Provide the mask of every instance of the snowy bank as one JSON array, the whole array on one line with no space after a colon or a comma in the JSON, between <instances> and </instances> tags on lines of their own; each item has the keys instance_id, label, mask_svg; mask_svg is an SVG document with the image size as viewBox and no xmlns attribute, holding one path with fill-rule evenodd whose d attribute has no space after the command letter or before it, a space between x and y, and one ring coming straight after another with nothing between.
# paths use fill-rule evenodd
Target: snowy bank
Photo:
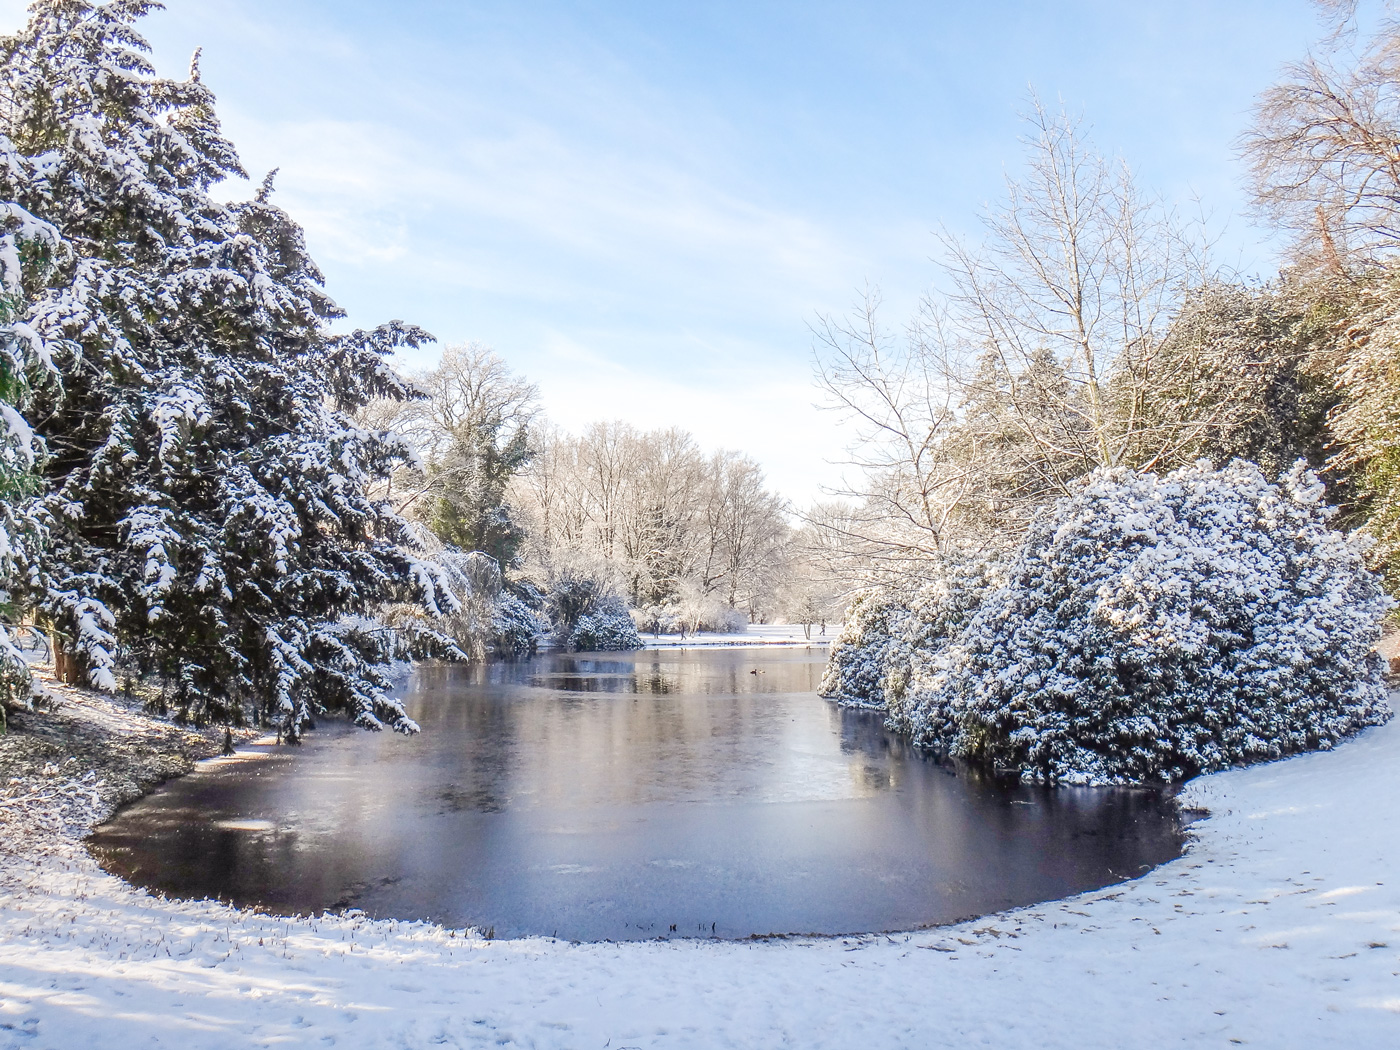
<instances>
[{"instance_id":1,"label":"snowy bank","mask_svg":"<svg viewBox=\"0 0 1400 1050\"><path fill-rule=\"evenodd\" d=\"M699 632L682 636L678 633L642 634L643 649L727 647L762 645L809 646L828 646L840 632L841 624L835 623L826 625L826 635L820 634L820 625L811 625L809 639L802 624L754 624L739 632Z\"/></svg>"},{"instance_id":2,"label":"snowy bank","mask_svg":"<svg viewBox=\"0 0 1400 1050\"><path fill-rule=\"evenodd\" d=\"M1186 855L1138 880L1076 898L925 932L825 940L571 944L546 940L488 941L432 926L341 917L287 921L211 903L159 900L101 872L80 844L80 824L105 814L101 793L73 796L85 815L20 841L5 839L0 873L0 1046L47 1048L330 1046L728 1047L930 1047L1391 1046L1400 1033L1400 719L1326 752L1204 777L1186 788L1187 804L1210 809ZM92 701L94 718L137 717Z\"/></svg>"}]
</instances>

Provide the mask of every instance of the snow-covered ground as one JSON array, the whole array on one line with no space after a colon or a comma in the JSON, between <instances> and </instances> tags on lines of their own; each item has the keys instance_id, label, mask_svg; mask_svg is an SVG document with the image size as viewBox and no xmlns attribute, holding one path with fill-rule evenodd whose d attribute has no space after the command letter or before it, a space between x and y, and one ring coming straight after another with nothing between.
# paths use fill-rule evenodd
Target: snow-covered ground
<instances>
[{"instance_id":1,"label":"snow-covered ground","mask_svg":"<svg viewBox=\"0 0 1400 1050\"><path fill-rule=\"evenodd\" d=\"M1201 779L1187 787L1187 804L1211 810L1184 858L1110 890L927 932L822 940L573 944L544 940L490 941L430 926L339 917L291 922L206 902L178 903L149 897L99 870L69 830L37 850L9 842L0 870L0 1047L68 1048L333 1046L358 1047L969 1047L1391 1047L1400 1045L1400 723L1398 719L1335 750Z\"/></svg>"},{"instance_id":2,"label":"snow-covered ground","mask_svg":"<svg viewBox=\"0 0 1400 1050\"><path fill-rule=\"evenodd\" d=\"M647 633L641 635L645 649L723 647L750 645L828 645L840 632L840 623L827 623L824 636L819 625L811 625L809 639L802 624L751 624L746 631L733 633L705 632L684 636L673 633L664 633L659 636Z\"/></svg>"}]
</instances>

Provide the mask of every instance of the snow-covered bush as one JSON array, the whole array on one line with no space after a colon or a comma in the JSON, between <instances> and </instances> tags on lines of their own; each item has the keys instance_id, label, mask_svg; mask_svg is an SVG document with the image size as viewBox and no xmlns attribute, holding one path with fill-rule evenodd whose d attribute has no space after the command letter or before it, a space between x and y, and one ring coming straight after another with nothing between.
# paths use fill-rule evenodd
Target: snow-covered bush
<instances>
[{"instance_id":1,"label":"snow-covered bush","mask_svg":"<svg viewBox=\"0 0 1400 1050\"><path fill-rule=\"evenodd\" d=\"M914 668L942 653L955 639L977 609L985 593L1001 581L1001 566L995 558L951 553L926 566L927 578L919 583L867 588L855 595L841 632L834 641L819 693L845 705L888 709L891 727L907 732L911 729L906 701Z\"/></svg>"},{"instance_id":2,"label":"snow-covered bush","mask_svg":"<svg viewBox=\"0 0 1400 1050\"><path fill-rule=\"evenodd\" d=\"M907 734L927 727L933 714L922 707L921 696L932 684L941 680L954 657L955 645L980 608L985 598L1005 582L1005 564L995 555L964 556L953 552L941 558L932 577L914 592L897 633L885 651L885 672L881 686L889 726Z\"/></svg>"},{"instance_id":3,"label":"snow-covered bush","mask_svg":"<svg viewBox=\"0 0 1400 1050\"><path fill-rule=\"evenodd\" d=\"M432 562L454 599L452 605L443 607L437 614L427 614L421 607L403 606L393 609L398 626L415 621L428 624L452 638L459 650L471 659L484 660L495 633L495 616L503 591L504 582L499 564L494 557L479 551L468 551L441 545L430 531L415 524L414 533L431 553Z\"/></svg>"},{"instance_id":4,"label":"snow-covered bush","mask_svg":"<svg viewBox=\"0 0 1400 1050\"><path fill-rule=\"evenodd\" d=\"M717 603L718 607L714 612L701 621L695 629L701 631L713 631L721 633L742 633L746 631L749 623L749 617L744 611L721 603Z\"/></svg>"},{"instance_id":5,"label":"snow-covered bush","mask_svg":"<svg viewBox=\"0 0 1400 1050\"><path fill-rule=\"evenodd\" d=\"M684 594L677 599L660 605L651 605L639 611L637 619L638 629L644 633L695 633L709 631L724 633L740 633L746 630L749 621L746 613L715 598Z\"/></svg>"},{"instance_id":6,"label":"snow-covered bush","mask_svg":"<svg viewBox=\"0 0 1400 1050\"><path fill-rule=\"evenodd\" d=\"M819 693L845 705L879 708L885 708L884 680L890 668L891 651L900 649L899 638L909 614L909 600L898 590L872 586L856 594L846 614L842 630L832 644Z\"/></svg>"},{"instance_id":7,"label":"snow-covered bush","mask_svg":"<svg viewBox=\"0 0 1400 1050\"><path fill-rule=\"evenodd\" d=\"M543 588L549 617L558 638L564 640L570 639L581 619L595 609L600 601L617 593L616 583L607 567L584 555L572 555L558 558L546 567Z\"/></svg>"},{"instance_id":8,"label":"snow-covered bush","mask_svg":"<svg viewBox=\"0 0 1400 1050\"><path fill-rule=\"evenodd\" d=\"M617 596L609 595L597 600L589 611L580 617L569 637L568 648L574 651L615 651L640 649L643 644L625 603Z\"/></svg>"},{"instance_id":9,"label":"snow-covered bush","mask_svg":"<svg viewBox=\"0 0 1400 1050\"><path fill-rule=\"evenodd\" d=\"M550 626L547 619L514 593L503 591L498 598L492 615L493 647L496 653L508 656L522 656L535 653L541 639L550 633Z\"/></svg>"},{"instance_id":10,"label":"snow-covered bush","mask_svg":"<svg viewBox=\"0 0 1400 1050\"><path fill-rule=\"evenodd\" d=\"M641 648L642 643L626 602L621 596L615 566L603 559L581 552L574 551L558 555L552 563L546 566L543 593L555 639L564 648L576 651L626 650Z\"/></svg>"},{"instance_id":11,"label":"snow-covered bush","mask_svg":"<svg viewBox=\"0 0 1400 1050\"><path fill-rule=\"evenodd\" d=\"M495 557L480 551L465 551L441 545L433 554L433 562L455 599L455 607L431 618L412 606L400 606L391 611L396 626L416 620L428 624L452 637L461 652L476 660L483 660L492 652L510 657L535 653L541 638L550 633L550 621L534 607L544 605L544 594L525 580L507 581ZM430 532L424 540L433 540Z\"/></svg>"},{"instance_id":12,"label":"snow-covered bush","mask_svg":"<svg viewBox=\"0 0 1400 1050\"><path fill-rule=\"evenodd\" d=\"M684 621L680 611L675 605L650 605L638 611L636 622L639 632L657 635L665 633L677 633L681 631Z\"/></svg>"},{"instance_id":13,"label":"snow-covered bush","mask_svg":"<svg viewBox=\"0 0 1400 1050\"><path fill-rule=\"evenodd\" d=\"M916 742L1035 780L1077 783L1119 783L1169 780L1334 744L1349 734L1388 719L1380 660L1373 650L1389 600L1362 561L1364 543L1330 528L1321 484L1300 465L1278 484L1271 484L1254 465L1239 461L1218 472L1205 462L1163 476L1099 469L1035 521L1003 587L990 594L952 647L914 660L901 718Z\"/></svg>"}]
</instances>

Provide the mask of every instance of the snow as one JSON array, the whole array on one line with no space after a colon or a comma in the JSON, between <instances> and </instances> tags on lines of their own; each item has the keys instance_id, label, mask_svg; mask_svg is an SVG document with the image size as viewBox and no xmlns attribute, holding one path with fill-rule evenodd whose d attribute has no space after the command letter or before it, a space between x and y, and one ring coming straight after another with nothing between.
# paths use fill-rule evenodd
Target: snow
<instances>
[{"instance_id":1,"label":"snow","mask_svg":"<svg viewBox=\"0 0 1400 1050\"><path fill-rule=\"evenodd\" d=\"M1006 572L976 558L927 563L928 579L918 590L873 588L857 596L823 682L822 693L847 703L886 708L889 726L911 736L915 744L1037 780L1082 784L1178 782L1197 773L1333 746L1361 728L1388 720L1382 664L1372 651L1392 602L1365 563L1366 539L1331 528L1336 511L1321 502L1323 488L1301 461L1275 485L1253 464L1238 460L1217 471L1206 460L1161 476L1103 468L1072 484L1068 495L1040 511Z\"/></svg>"},{"instance_id":2,"label":"snow","mask_svg":"<svg viewBox=\"0 0 1400 1050\"><path fill-rule=\"evenodd\" d=\"M825 637L820 634L820 625L811 625L811 639L805 637L803 624L755 624L740 632L704 632L687 634L684 638L678 633L663 633L659 635L642 632L643 649L657 649L723 647L755 645L828 645L837 637L841 628L840 623L827 623Z\"/></svg>"},{"instance_id":3,"label":"snow","mask_svg":"<svg viewBox=\"0 0 1400 1050\"><path fill-rule=\"evenodd\" d=\"M3 420L4 427L0 432L8 431L6 438L15 448L23 465L30 469L34 464L34 449L35 441L33 433L26 420L10 405L0 402L0 420Z\"/></svg>"},{"instance_id":4,"label":"snow","mask_svg":"<svg viewBox=\"0 0 1400 1050\"><path fill-rule=\"evenodd\" d=\"M726 1047L730 1046L1118 1048L1124 1046L1388 1046L1400 1040L1400 721L1366 731L1337 749L1211 775L1188 784L1184 800L1213 814L1193 826L1195 839L1185 856L1129 884L923 933L745 942L684 941L576 945L548 940L490 941L463 931L350 916L290 921L210 903L161 901L101 872L71 833L49 852L9 843L0 864L0 1047L61 1048L327 1046Z\"/></svg>"},{"instance_id":5,"label":"snow","mask_svg":"<svg viewBox=\"0 0 1400 1050\"><path fill-rule=\"evenodd\" d=\"M580 616L568 638L567 647L570 651L630 651L642 648L642 642L625 602L618 595L599 595L590 604L590 608Z\"/></svg>"}]
</instances>

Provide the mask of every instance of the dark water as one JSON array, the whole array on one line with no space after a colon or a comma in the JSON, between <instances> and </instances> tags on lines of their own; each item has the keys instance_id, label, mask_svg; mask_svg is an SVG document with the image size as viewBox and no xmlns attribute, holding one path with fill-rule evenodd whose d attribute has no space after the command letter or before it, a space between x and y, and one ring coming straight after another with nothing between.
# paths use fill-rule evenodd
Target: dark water
<instances>
[{"instance_id":1,"label":"dark water","mask_svg":"<svg viewBox=\"0 0 1400 1050\"><path fill-rule=\"evenodd\" d=\"M324 725L299 749L263 747L256 756L207 764L125 809L92 837L93 849L106 867L139 885L186 897L216 897L291 914L354 907L373 915L494 928L497 936L540 934L579 939L884 931L944 922L1067 895L1130 877L1179 854L1183 837L1171 804L1153 792L1106 789L1043 789L988 780L922 755L884 731L878 715L841 709L815 696L824 652L773 648L580 656L549 655L525 663L422 667L408 687L407 706L424 731L411 738Z\"/></svg>"}]
</instances>

